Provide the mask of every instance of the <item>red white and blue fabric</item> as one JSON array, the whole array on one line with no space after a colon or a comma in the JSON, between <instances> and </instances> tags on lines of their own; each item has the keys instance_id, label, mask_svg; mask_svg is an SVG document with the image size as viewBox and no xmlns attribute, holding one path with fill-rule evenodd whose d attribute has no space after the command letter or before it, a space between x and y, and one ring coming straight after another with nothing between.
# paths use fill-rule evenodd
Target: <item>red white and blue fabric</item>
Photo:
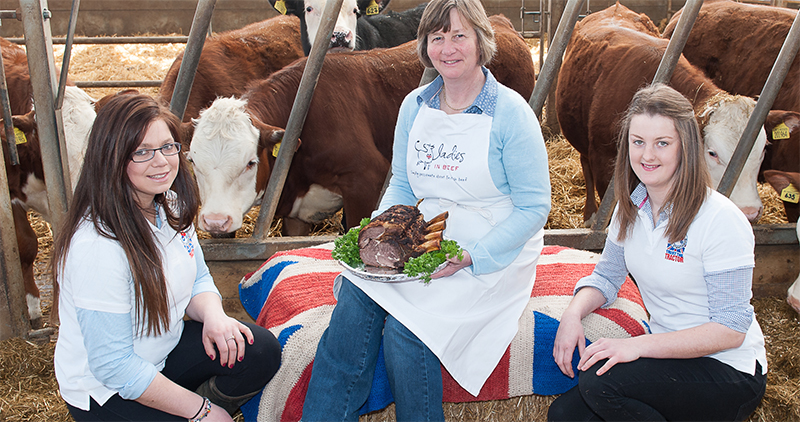
<instances>
[{"instance_id":1,"label":"red white and blue fabric","mask_svg":"<svg viewBox=\"0 0 800 422\"><path fill-rule=\"evenodd\" d=\"M258 324L267 328L277 337L282 347L282 362L279 371L261 393L241 408L246 419L266 422L299 420L318 342L329 323L331 314L336 302L332 293L333 280L343 269L331 256L333 242L317 246L276 253L254 272L246 275L239 284L239 292L242 305ZM485 401L532 394L545 395L562 394L577 382L563 375L552 360L552 348L560 317L570 301L575 284L580 278L590 274L599 258L599 254L556 246L545 246L537 265L536 278L530 301L519 323L519 332L476 398L461 388L443 368L444 402ZM588 344L602 337L624 338L649 333L647 315L638 290L633 282L626 280L616 301L607 309L599 309L585 318L583 322ZM381 350L370 396L361 414L385 408L393 401L388 383Z\"/></svg>"}]
</instances>

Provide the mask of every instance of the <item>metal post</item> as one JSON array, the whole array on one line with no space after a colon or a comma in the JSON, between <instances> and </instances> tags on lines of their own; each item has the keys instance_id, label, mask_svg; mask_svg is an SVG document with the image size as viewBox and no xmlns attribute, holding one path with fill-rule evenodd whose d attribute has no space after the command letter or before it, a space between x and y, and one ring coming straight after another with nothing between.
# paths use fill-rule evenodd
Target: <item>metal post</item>
<instances>
[{"instance_id":1,"label":"metal post","mask_svg":"<svg viewBox=\"0 0 800 422\"><path fill-rule=\"evenodd\" d=\"M671 38L654 77L653 83L662 83L667 84L670 80L677 62L682 54L683 49L703 3L703 0L688 0L684 7L675 30Z\"/></svg>"},{"instance_id":2,"label":"metal post","mask_svg":"<svg viewBox=\"0 0 800 422\"><path fill-rule=\"evenodd\" d=\"M726 196L730 195L754 144L756 138L784 80L800 46L800 12L796 17L792 25L759 97L754 110L750 117L743 133L717 189L721 193Z\"/></svg>"},{"instance_id":3,"label":"metal post","mask_svg":"<svg viewBox=\"0 0 800 422\"><path fill-rule=\"evenodd\" d=\"M202 50L206 36L209 30L211 19L215 5L216 0L199 0L190 31L188 40L176 81L176 83L170 103L170 109L181 121L183 118Z\"/></svg>"},{"instance_id":4,"label":"metal post","mask_svg":"<svg viewBox=\"0 0 800 422\"><path fill-rule=\"evenodd\" d=\"M50 220L54 232L58 230L63 216L66 212L71 189L65 189L69 185L68 156L60 152L66 150L60 110L56 110L54 102L56 95L56 79L49 19L50 15L46 0L20 0L26 43L29 69L36 108L36 115L44 173L47 186Z\"/></svg>"},{"instance_id":5,"label":"metal post","mask_svg":"<svg viewBox=\"0 0 800 422\"><path fill-rule=\"evenodd\" d=\"M430 68L426 67L423 72L420 82L418 86L422 86L427 84L431 82L439 75L438 71L434 68ZM391 163L385 179L384 183L380 192L378 201L375 207L379 206L382 199L389 185L392 176L392 172ZM345 227L346 231L349 228Z\"/></svg>"},{"instance_id":6,"label":"metal post","mask_svg":"<svg viewBox=\"0 0 800 422\"><path fill-rule=\"evenodd\" d=\"M563 59L563 55L572 33L584 0L567 0L565 11L560 20L554 37L550 46L547 57L541 70L529 103L537 117L541 117L541 113L545 100L556 77Z\"/></svg>"},{"instance_id":7,"label":"metal post","mask_svg":"<svg viewBox=\"0 0 800 422\"><path fill-rule=\"evenodd\" d=\"M58 92L55 103L58 110L62 109L64 94L68 76L68 72L71 55L71 50L73 42L78 12L80 4L80 0L73 0L68 27L68 31L67 35L58 87Z\"/></svg>"},{"instance_id":8,"label":"metal post","mask_svg":"<svg viewBox=\"0 0 800 422\"><path fill-rule=\"evenodd\" d=\"M270 224L274 216L299 138L313 95L330 41L337 16L342 4L342 0L327 0L320 27L310 51L287 124L281 146L264 195L254 231L253 238L260 241L264 241L268 237Z\"/></svg>"},{"instance_id":9,"label":"metal post","mask_svg":"<svg viewBox=\"0 0 800 422\"><path fill-rule=\"evenodd\" d=\"M0 233L3 233L0 237L0 341L13 337L21 337L26 335L30 328L21 267L9 192L7 183L3 182L0 186ZM0 148L0 172L5 178L6 172L5 160L2 156L2 148Z\"/></svg>"},{"instance_id":10,"label":"metal post","mask_svg":"<svg viewBox=\"0 0 800 422\"><path fill-rule=\"evenodd\" d=\"M8 93L8 88L4 68L2 54L0 54L0 102L2 105L2 114L4 131L6 135L6 142L9 152L9 160L11 165L19 165L19 161L12 121L12 115Z\"/></svg>"},{"instance_id":11,"label":"metal post","mask_svg":"<svg viewBox=\"0 0 800 422\"><path fill-rule=\"evenodd\" d=\"M670 39L667 47L657 69L652 84L659 83L668 84L671 79L673 73L689 35L704 0L688 0L684 7L673 35ZM616 200L614 193L614 180L613 173L610 182L604 194L597 212L591 227L594 230L603 230L608 226ZM594 192L587 192L587 195L594 195Z\"/></svg>"}]
</instances>

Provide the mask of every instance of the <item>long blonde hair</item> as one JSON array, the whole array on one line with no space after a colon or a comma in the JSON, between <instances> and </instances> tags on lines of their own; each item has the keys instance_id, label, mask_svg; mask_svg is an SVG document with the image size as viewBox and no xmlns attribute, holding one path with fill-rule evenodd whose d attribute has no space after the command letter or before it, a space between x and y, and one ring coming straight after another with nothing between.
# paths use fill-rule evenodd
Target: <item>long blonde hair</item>
<instances>
[{"instance_id":1,"label":"long blonde hair","mask_svg":"<svg viewBox=\"0 0 800 422\"><path fill-rule=\"evenodd\" d=\"M620 226L619 241L623 240L631 233L637 214L638 207L630 199L630 195L641 182L632 169L629 153L629 131L632 118L637 115L663 116L671 119L679 136L681 152L679 164L673 176L674 181L663 208L672 207L665 235L670 243L684 239L690 225L707 196L707 189L710 185L710 177L703 156L703 142L691 103L684 96L674 89L664 84L655 84L639 90L634 96L620 124L622 129L617 140L617 155L614 174L615 180L615 196L619 204L618 221Z\"/></svg>"}]
</instances>

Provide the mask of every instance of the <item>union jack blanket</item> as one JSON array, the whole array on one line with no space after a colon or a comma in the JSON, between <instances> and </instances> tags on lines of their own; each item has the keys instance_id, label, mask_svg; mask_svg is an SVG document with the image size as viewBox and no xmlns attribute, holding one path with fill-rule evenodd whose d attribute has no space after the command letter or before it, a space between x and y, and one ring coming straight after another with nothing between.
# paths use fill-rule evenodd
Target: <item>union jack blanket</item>
<instances>
[{"instance_id":1,"label":"union jack blanket","mask_svg":"<svg viewBox=\"0 0 800 422\"><path fill-rule=\"evenodd\" d=\"M261 393L241 408L246 420L257 420L262 422L299 421L318 342L329 323L331 314L336 302L332 293L333 280L343 269L331 256L333 242L317 246L276 253L254 272L246 275L239 284L240 300L246 311L262 326L270 330L282 345L282 363L278 372ZM519 323L519 332L476 398L460 387L443 367L443 382L444 402L485 401L532 394L547 395L562 394L578 382L563 375L555 364L552 355L553 344L560 317L571 299L574 286L580 278L590 274L599 259L599 254L557 246L545 246L537 265L536 278L530 301ZM626 280L616 301L607 309L599 309L585 318L583 322L588 344L602 337L622 338L640 335L649 331L647 315L638 290L632 280ZM388 383L381 351L370 396L361 410L362 414L384 408L393 401ZM576 350L573 366L578 362Z\"/></svg>"}]
</instances>

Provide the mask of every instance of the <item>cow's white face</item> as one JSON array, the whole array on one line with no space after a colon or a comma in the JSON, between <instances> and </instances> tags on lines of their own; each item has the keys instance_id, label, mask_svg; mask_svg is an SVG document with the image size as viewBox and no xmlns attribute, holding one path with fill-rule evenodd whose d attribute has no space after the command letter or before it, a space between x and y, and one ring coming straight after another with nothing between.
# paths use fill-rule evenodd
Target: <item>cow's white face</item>
<instances>
[{"instance_id":1,"label":"cow's white face","mask_svg":"<svg viewBox=\"0 0 800 422\"><path fill-rule=\"evenodd\" d=\"M356 0L343 0L331 38L330 47L332 49L354 50L356 45L356 25L358 14L358 6ZM325 0L304 0L305 7L304 11L308 34L309 43L313 45L320 27L325 6Z\"/></svg>"},{"instance_id":2,"label":"cow's white face","mask_svg":"<svg viewBox=\"0 0 800 422\"><path fill-rule=\"evenodd\" d=\"M229 233L241 228L243 217L254 204L257 198L256 181L258 162L257 153L259 134L245 109L246 101L233 98L219 98L209 108L201 112L199 118L195 120L195 129L188 156L192 163L199 191L202 206L198 216L198 227L212 233Z\"/></svg>"},{"instance_id":3,"label":"cow's white face","mask_svg":"<svg viewBox=\"0 0 800 422\"><path fill-rule=\"evenodd\" d=\"M72 188L74 190L82 167L90 131L96 116L94 105L95 101L86 92L77 87L67 86L65 90L62 114L67 152L69 163L69 169Z\"/></svg>"},{"instance_id":4,"label":"cow's white face","mask_svg":"<svg viewBox=\"0 0 800 422\"><path fill-rule=\"evenodd\" d=\"M749 98L737 96L733 100L722 102L718 108L710 114L709 121L704 131L705 149L705 158L712 180L712 187L717 188L728 165L755 105L755 101ZM743 168L739 178L729 198L745 213L750 222L758 220L763 210L763 206L757 190L757 175L764 156L766 141L766 136L762 127Z\"/></svg>"}]
</instances>

